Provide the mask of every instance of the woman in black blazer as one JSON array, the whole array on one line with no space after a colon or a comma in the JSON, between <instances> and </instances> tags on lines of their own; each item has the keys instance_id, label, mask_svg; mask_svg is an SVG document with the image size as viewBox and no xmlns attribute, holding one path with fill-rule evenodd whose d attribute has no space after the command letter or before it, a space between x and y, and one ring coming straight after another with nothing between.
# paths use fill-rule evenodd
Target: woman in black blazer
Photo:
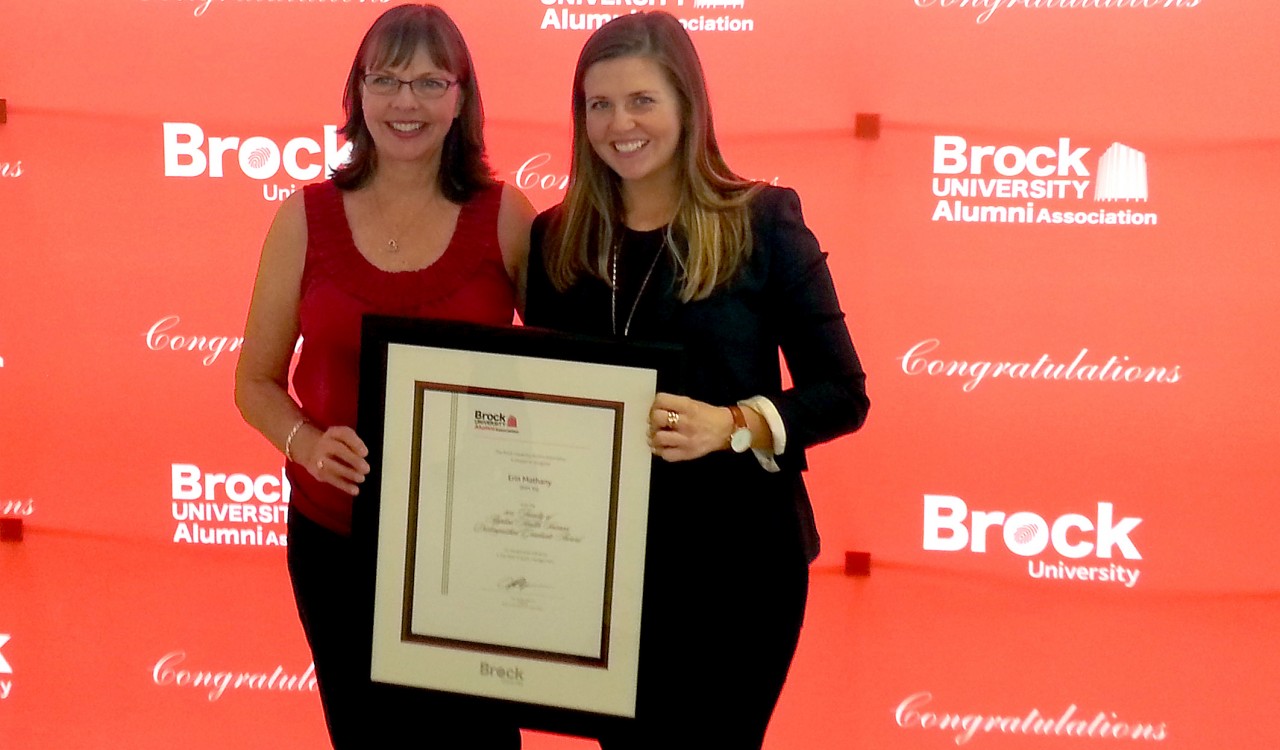
<instances>
[{"instance_id":1,"label":"woman in black blazer","mask_svg":"<svg viewBox=\"0 0 1280 750\"><path fill-rule=\"evenodd\" d=\"M640 691L635 732L600 739L606 749L668 746L718 749L759 748L793 656L804 614L809 563L818 552L818 539L802 475L805 448L859 428L868 410L863 376L822 251L805 225L796 192L742 179L727 167L716 143L701 66L688 35L674 16L654 12L623 15L594 32L579 57L573 87L573 162L566 199L534 221L525 322L530 325L599 336L679 343L685 351L684 395L658 393L649 416L654 465ZM793 385L783 390L778 351L786 358Z\"/></svg>"}]
</instances>

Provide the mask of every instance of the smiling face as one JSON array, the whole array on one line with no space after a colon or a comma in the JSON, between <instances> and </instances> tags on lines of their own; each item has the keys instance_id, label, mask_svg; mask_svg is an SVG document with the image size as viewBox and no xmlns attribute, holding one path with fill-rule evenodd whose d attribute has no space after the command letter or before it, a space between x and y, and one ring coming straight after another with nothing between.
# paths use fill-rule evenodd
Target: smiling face
<instances>
[{"instance_id":1,"label":"smiling face","mask_svg":"<svg viewBox=\"0 0 1280 750\"><path fill-rule=\"evenodd\" d=\"M585 104L585 132L593 151L620 179L624 194L638 190L675 192L679 172L677 160L682 134L680 97L659 65L647 57L629 56L603 60L590 66L582 79Z\"/></svg>"},{"instance_id":2,"label":"smiling face","mask_svg":"<svg viewBox=\"0 0 1280 750\"><path fill-rule=\"evenodd\" d=\"M378 94L364 84L362 91L364 121L372 138L380 163L399 162L438 162L444 139L460 110L460 86L451 86L440 98L432 99L416 95L408 85L401 85L395 94ZM393 67L369 66L366 72L407 81L428 78L451 82L457 77L436 65L425 48L419 47L405 64Z\"/></svg>"}]
</instances>

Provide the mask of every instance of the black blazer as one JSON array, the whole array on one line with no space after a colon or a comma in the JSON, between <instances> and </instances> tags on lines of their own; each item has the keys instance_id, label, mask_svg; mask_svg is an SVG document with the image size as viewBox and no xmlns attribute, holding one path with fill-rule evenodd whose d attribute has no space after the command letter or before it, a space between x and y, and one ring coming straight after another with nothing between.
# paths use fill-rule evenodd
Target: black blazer
<instances>
[{"instance_id":1,"label":"black blazer","mask_svg":"<svg viewBox=\"0 0 1280 750\"><path fill-rule=\"evenodd\" d=\"M733 280L704 299L682 304L677 295L674 265L660 261L636 306L630 333L631 339L673 342L683 346L685 395L720 407L758 395L768 397L779 410L786 432L786 449L776 460L782 472L769 476L749 453L742 456L723 451L686 464L700 479L679 481L678 486L716 488L718 492L783 495L790 501L807 558L817 556L818 538L807 493L800 476L808 447L860 428L869 408L864 374L846 327L824 253L803 221L799 197L792 189L764 186L750 204L753 236L752 254ZM611 336L610 289L605 280L585 276L563 294L552 287L543 265L543 240L558 207L541 214L533 224L525 321L529 325L599 336ZM783 389L778 352L784 356L793 383ZM630 311L626 303L618 314L624 320Z\"/></svg>"}]
</instances>

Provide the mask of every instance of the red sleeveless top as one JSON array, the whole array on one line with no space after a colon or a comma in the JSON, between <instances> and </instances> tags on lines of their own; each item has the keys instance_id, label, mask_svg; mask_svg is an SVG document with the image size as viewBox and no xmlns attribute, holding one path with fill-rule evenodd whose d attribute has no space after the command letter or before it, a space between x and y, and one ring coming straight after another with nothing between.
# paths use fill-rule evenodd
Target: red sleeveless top
<instances>
[{"instance_id":1,"label":"red sleeveless top","mask_svg":"<svg viewBox=\"0 0 1280 750\"><path fill-rule=\"evenodd\" d=\"M479 192L461 208L454 233L443 255L425 269L388 273L370 264L356 247L344 211L342 193L331 180L303 187L308 238L298 311L303 342L291 383L306 416L317 428L356 426L361 316L366 313L457 320L496 325L512 324L516 290L506 271L498 242L497 221L502 191L500 183ZM318 482L301 466L289 462L286 473L292 486L291 510L339 533L350 533L352 497L330 485Z\"/></svg>"}]
</instances>

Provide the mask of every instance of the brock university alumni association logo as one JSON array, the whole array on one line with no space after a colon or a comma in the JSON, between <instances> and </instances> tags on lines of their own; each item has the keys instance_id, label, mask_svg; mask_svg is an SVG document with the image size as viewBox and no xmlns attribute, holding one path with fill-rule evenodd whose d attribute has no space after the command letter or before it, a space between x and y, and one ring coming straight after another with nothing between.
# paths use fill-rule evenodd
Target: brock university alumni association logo
<instances>
[{"instance_id":1,"label":"brock university alumni association logo","mask_svg":"<svg viewBox=\"0 0 1280 750\"><path fill-rule=\"evenodd\" d=\"M503 412L488 412L477 409L474 413L474 428L478 430L511 433L519 433L519 423L516 415Z\"/></svg>"},{"instance_id":2,"label":"brock university alumni association logo","mask_svg":"<svg viewBox=\"0 0 1280 750\"><path fill-rule=\"evenodd\" d=\"M972 144L962 135L935 135L933 140L931 193L936 199L930 220L936 222L1001 223L1155 226L1160 219L1155 212L1119 206L1127 203L1144 209L1149 197L1146 154L1126 145L1115 141L1095 160L1087 158L1093 149L1073 143L1069 137L1060 137L1056 144L1042 144L1026 149L1017 145Z\"/></svg>"}]
</instances>

